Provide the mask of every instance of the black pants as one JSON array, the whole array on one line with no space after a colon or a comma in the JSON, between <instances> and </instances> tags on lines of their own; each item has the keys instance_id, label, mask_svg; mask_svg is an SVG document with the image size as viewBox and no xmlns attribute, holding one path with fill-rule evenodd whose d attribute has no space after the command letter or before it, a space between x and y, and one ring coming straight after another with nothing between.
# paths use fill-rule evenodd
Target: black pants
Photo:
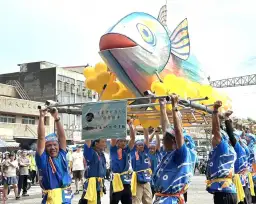
<instances>
[{"instance_id":1,"label":"black pants","mask_svg":"<svg viewBox=\"0 0 256 204\"><path fill-rule=\"evenodd\" d=\"M218 193L214 193L214 204L237 204L237 194L228 193L216 192Z\"/></svg>"},{"instance_id":2,"label":"black pants","mask_svg":"<svg viewBox=\"0 0 256 204\"><path fill-rule=\"evenodd\" d=\"M19 176L18 185L18 194L20 194L22 188L23 191L23 194L26 194L27 192L27 183L28 175L21 175Z\"/></svg>"},{"instance_id":3,"label":"black pants","mask_svg":"<svg viewBox=\"0 0 256 204\"><path fill-rule=\"evenodd\" d=\"M122 204L132 204L132 197L131 188L130 184L124 184L123 187L124 185L124 189L123 191L114 193L113 190L112 181L110 184L110 204L118 204L120 200Z\"/></svg>"},{"instance_id":4,"label":"black pants","mask_svg":"<svg viewBox=\"0 0 256 204\"><path fill-rule=\"evenodd\" d=\"M152 198L154 198L155 192L154 188L155 187L151 186L152 196Z\"/></svg>"},{"instance_id":5,"label":"black pants","mask_svg":"<svg viewBox=\"0 0 256 204\"><path fill-rule=\"evenodd\" d=\"M256 203L256 196L252 196L252 203ZM256 188L254 186L254 190L256 193Z\"/></svg>"},{"instance_id":6,"label":"black pants","mask_svg":"<svg viewBox=\"0 0 256 204\"><path fill-rule=\"evenodd\" d=\"M85 198L84 200L85 193L86 195L86 192L83 192L82 196L78 203L79 204L87 204L88 202ZM100 192L97 192L97 204L101 204L101 201Z\"/></svg>"},{"instance_id":7,"label":"black pants","mask_svg":"<svg viewBox=\"0 0 256 204\"><path fill-rule=\"evenodd\" d=\"M184 193L184 198L186 204L187 201L187 193L188 192Z\"/></svg>"},{"instance_id":8,"label":"black pants","mask_svg":"<svg viewBox=\"0 0 256 204\"><path fill-rule=\"evenodd\" d=\"M31 170L30 173L30 178L32 182L32 184L35 184L36 172L35 170Z\"/></svg>"}]
</instances>

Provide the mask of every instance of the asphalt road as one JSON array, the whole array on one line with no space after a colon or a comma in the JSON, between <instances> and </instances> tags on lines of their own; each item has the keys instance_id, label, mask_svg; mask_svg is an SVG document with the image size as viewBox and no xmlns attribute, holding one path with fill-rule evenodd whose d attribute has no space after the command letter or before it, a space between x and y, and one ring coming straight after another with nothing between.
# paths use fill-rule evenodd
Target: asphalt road
<instances>
[{"instance_id":1,"label":"asphalt road","mask_svg":"<svg viewBox=\"0 0 256 204\"><path fill-rule=\"evenodd\" d=\"M205 189L205 176L194 176L192 180L192 183L188 191L188 204L209 204L213 203L213 199L212 195L206 192ZM39 186L32 186L32 187L28 192L30 196L28 197L20 198L22 199L15 201L13 191L9 196L9 200L5 203L12 204L40 204L41 202L41 190ZM102 204L109 204L109 193L107 190L107 194L103 196L102 200ZM75 195L75 196L72 203L77 204L81 196L81 192L80 195ZM106 186L109 187L109 183L107 181Z\"/></svg>"}]
</instances>

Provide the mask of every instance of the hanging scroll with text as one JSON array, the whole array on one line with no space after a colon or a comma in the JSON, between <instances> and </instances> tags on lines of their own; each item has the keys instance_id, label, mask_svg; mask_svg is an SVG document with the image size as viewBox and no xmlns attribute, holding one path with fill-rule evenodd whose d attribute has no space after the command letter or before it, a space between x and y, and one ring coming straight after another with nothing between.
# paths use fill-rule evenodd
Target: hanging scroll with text
<instances>
[{"instance_id":1,"label":"hanging scroll with text","mask_svg":"<svg viewBox=\"0 0 256 204\"><path fill-rule=\"evenodd\" d=\"M115 101L97 102L87 103L83 106L82 113L82 140L94 139L105 138L103 139L116 138L126 138L127 128L126 129L127 119L127 100L118 100L120 101Z\"/></svg>"}]
</instances>

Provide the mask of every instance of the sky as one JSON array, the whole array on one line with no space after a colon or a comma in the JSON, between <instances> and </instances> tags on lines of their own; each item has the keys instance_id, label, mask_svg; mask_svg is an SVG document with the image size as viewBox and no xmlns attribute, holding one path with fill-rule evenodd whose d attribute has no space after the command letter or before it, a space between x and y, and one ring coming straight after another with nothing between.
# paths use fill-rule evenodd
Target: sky
<instances>
[{"instance_id":1,"label":"sky","mask_svg":"<svg viewBox=\"0 0 256 204\"><path fill-rule=\"evenodd\" d=\"M166 0L131 0L127 1L121 0L107 0L109 1L97 0L90 1L82 0L45 0L41 1L37 0L0 0L0 73L5 73L19 71L17 64L36 61L48 61L63 66L85 65L88 63L93 65L101 60L98 54L99 48L99 39L106 31L110 27L125 15L135 11L142 11L157 17L160 7L165 4ZM188 18L191 47L191 51L197 57L206 73L214 80L256 73L256 29L255 25L256 17L254 13L255 3L251 0L167 0L168 12L168 26L171 31L185 18ZM233 109L237 116L244 117L250 117L256 119L256 109L247 104L256 100L256 86L249 87L231 88L225 90L233 100Z\"/></svg>"}]
</instances>

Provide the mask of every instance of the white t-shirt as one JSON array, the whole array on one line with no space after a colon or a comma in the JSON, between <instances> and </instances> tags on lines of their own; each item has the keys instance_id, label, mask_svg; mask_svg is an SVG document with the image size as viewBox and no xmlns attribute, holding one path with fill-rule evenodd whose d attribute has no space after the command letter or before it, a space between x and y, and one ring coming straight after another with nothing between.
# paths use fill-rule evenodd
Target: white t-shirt
<instances>
[{"instance_id":1,"label":"white t-shirt","mask_svg":"<svg viewBox=\"0 0 256 204\"><path fill-rule=\"evenodd\" d=\"M16 169L18 168L18 164L17 160L13 160L12 163L10 160L6 160L8 161L5 161L5 165L3 165L7 168L6 169L4 172L4 176L9 177L15 177L16 175Z\"/></svg>"},{"instance_id":2,"label":"white t-shirt","mask_svg":"<svg viewBox=\"0 0 256 204\"><path fill-rule=\"evenodd\" d=\"M72 171L75 171L84 170L83 154L82 150L81 152L77 153L79 152L76 152L72 153Z\"/></svg>"}]
</instances>

